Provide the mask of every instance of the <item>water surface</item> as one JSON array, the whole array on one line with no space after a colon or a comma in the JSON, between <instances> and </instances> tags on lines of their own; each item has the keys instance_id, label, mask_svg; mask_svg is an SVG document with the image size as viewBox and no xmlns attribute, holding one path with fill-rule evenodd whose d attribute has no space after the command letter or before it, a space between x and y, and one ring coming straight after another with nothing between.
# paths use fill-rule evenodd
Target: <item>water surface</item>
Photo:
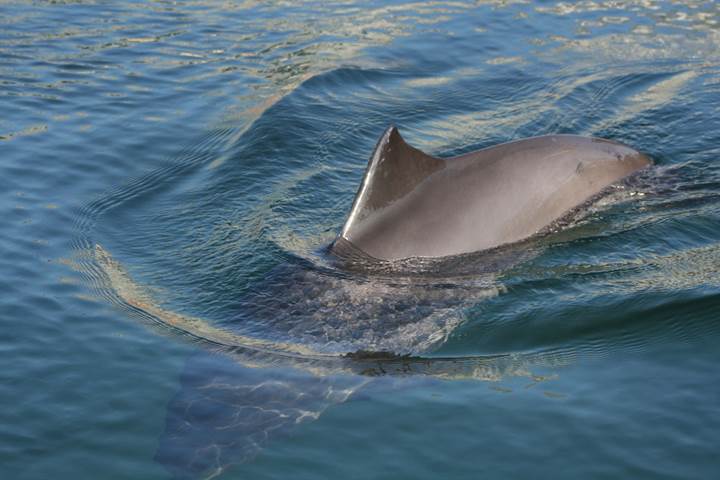
<instances>
[{"instance_id":1,"label":"water surface","mask_svg":"<svg viewBox=\"0 0 720 480\"><path fill-rule=\"evenodd\" d=\"M79 2L11 2L0 6L0 313L0 346L6 366L0 376L0 471L8 478L501 478L714 478L720 470L716 449L720 427L720 392L717 387L720 293L720 10L715 2L301 2L129 2L114 4ZM624 142L652 156L656 166L614 191L561 232L528 242L505 258L474 258L459 270L431 276L372 274L339 268L324 250L343 224L375 141L389 124L397 124L409 143L433 155L450 156L522 137L554 133L593 135ZM388 356L341 356L359 350L412 355L422 360Z\"/></svg>"}]
</instances>

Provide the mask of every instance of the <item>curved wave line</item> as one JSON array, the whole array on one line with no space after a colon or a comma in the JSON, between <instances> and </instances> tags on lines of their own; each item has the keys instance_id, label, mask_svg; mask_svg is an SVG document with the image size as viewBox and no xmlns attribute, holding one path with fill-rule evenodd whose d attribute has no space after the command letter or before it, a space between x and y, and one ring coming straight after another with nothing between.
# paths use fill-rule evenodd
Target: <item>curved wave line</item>
<instances>
[{"instance_id":1,"label":"curved wave line","mask_svg":"<svg viewBox=\"0 0 720 480\"><path fill-rule=\"evenodd\" d=\"M316 358L330 358L342 356L340 354L320 353L306 346L282 342L274 342L236 334L213 326L203 319L174 312L166 309L159 305L152 299L147 291L134 282L122 265L117 261L100 245L96 244L94 250L95 262L99 270L107 281L102 290L113 293L110 298L115 303L121 303L132 309L137 310L167 326L198 339L206 341L219 346L247 348L265 353Z\"/></svg>"}]
</instances>

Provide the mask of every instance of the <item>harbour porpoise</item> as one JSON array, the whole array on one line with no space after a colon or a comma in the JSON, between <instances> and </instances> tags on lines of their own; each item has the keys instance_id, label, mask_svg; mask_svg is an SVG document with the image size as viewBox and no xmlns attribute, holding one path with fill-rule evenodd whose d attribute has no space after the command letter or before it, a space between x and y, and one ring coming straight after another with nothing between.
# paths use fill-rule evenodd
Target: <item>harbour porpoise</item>
<instances>
[{"instance_id":1,"label":"harbour porpoise","mask_svg":"<svg viewBox=\"0 0 720 480\"><path fill-rule=\"evenodd\" d=\"M293 261L283 262L263 273L263 279L227 304L228 319L219 323L173 310L153 298L152 290L134 281L128 270L98 243L92 250L93 265L87 270L100 294L152 325L159 325L232 357L198 354L188 360L177 391L168 404L165 426L155 456L176 478L215 477L232 465L252 460L268 442L302 423L319 418L328 408L351 399L358 392L380 387L378 395L385 395L388 389L436 379L476 379L496 382L503 377L531 376L534 384L543 380L532 369L567 363L577 350L541 348L529 352L443 356L427 354L436 350L466 321L466 311L507 291L497 274L507 265L505 255L480 255L484 269L464 254L522 240L540 231L611 184L650 163L648 158L631 148L605 140L562 135L525 139L449 159L431 157L405 143L393 126L382 136L373 154L343 230L332 247L341 260L347 245L374 259L391 260L419 257L448 257L450 262L422 262L421 276L413 269L382 269L384 262L358 264L362 268L380 266L380 272L393 275L354 275ZM529 253L512 251L511 263Z\"/></svg>"},{"instance_id":2,"label":"harbour porpoise","mask_svg":"<svg viewBox=\"0 0 720 480\"><path fill-rule=\"evenodd\" d=\"M650 164L649 157L628 146L611 140L573 135L547 135L509 142L451 158L437 158L406 144L396 127L391 126L383 134L370 158L365 174L341 233L331 247L337 251L351 247L374 259L392 261L413 258L437 258L482 251L523 240L541 232L615 183Z\"/></svg>"}]
</instances>

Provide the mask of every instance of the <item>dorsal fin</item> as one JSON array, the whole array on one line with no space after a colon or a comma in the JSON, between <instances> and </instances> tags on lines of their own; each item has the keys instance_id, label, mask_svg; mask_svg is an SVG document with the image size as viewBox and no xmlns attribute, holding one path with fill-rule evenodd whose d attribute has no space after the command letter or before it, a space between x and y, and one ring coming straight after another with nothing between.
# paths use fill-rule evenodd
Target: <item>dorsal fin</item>
<instances>
[{"instance_id":1,"label":"dorsal fin","mask_svg":"<svg viewBox=\"0 0 720 480\"><path fill-rule=\"evenodd\" d=\"M353 205L342 232L342 237L352 242L357 237L362 237L364 226L372 220L371 215L389 208L396 202L411 192L430 175L444 167L445 160L428 155L406 143L395 126L390 126L380 138L370 159L362 182L354 200Z\"/></svg>"}]
</instances>

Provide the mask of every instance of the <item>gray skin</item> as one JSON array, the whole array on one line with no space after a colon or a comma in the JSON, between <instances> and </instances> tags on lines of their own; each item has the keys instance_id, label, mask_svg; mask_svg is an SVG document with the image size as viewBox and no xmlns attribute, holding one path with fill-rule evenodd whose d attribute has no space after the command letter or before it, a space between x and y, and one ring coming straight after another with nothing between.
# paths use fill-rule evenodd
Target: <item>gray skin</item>
<instances>
[{"instance_id":1,"label":"gray skin","mask_svg":"<svg viewBox=\"0 0 720 480\"><path fill-rule=\"evenodd\" d=\"M528 375L533 385L544 380L532 371L572 363L588 344L593 352L638 343L622 331L622 342L612 330L601 337L604 343L576 341L557 349L539 343L528 352L464 357L422 356L442 345L465 319L465 311L506 289L496 277L508 264L504 254L474 259L458 257L440 267L434 262L418 276L397 274L395 262L385 275L342 275L283 261L239 300L238 332L215 325L211 321L174 312L152 298L152 290L134 282L124 267L99 245L94 244L94 262L80 263L100 294L130 314L171 334L190 339L224 355L198 353L189 359L181 375L178 390L168 404L166 422L155 457L177 478L213 478L234 464L248 462L275 438L288 434L300 424L316 419L327 409L361 394L381 397L395 389L454 379L491 381ZM521 141L446 160L431 157L407 145L393 127L379 141L339 243L353 242L366 253L385 259L447 255L475 251L528 236L608 184L649 163L647 158L628 148L611 142L566 136L546 137ZM560 202L552 215L536 220L537 211L549 211L553 201ZM511 262L521 261L529 249L511 251ZM562 203L575 187L581 190L570 202ZM88 237L81 244L93 245ZM241 329L246 321L251 331Z\"/></svg>"},{"instance_id":2,"label":"gray skin","mask_svg":"<svg viewBox=\"0 0 720 480\"><path fill-rule=\"evenodd\" d=\"M522 240L541 232L552 224L608 187L652 163L647 156L625 145L610 140L572 135L553 135L530 138L499 145L451 158L435 158L407 144L395 127L389 127L380 139L371 158L347 220L335 246L338 251L346 241L365 254L376 259L392 261L418 257L444 257L485 250Z\"/></svg>"}]
</instances>

